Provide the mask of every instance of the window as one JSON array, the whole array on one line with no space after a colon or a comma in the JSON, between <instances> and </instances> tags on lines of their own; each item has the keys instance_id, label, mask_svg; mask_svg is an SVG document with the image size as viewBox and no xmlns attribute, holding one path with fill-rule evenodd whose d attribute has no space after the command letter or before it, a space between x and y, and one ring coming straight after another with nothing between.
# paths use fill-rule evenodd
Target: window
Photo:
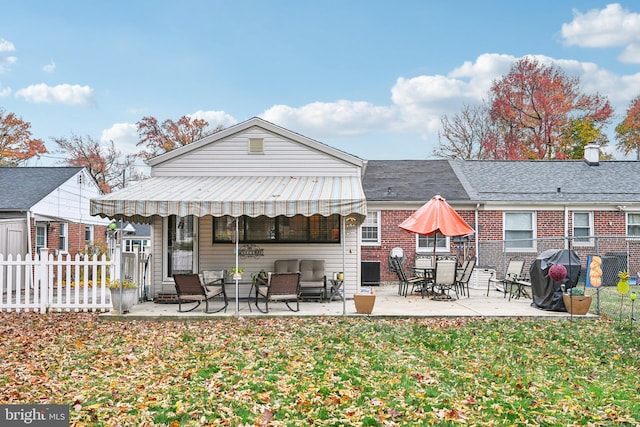
<instances>
[{"instance_id":1,"label":"window","mask_svg":"<svg viewBox=\"0 0 640 427\"><path fill-rule=\"evenodd\" d=\"M627 235L632 236L640 236L640 213L627 213Z\"/></svg>"},{"instance_id":2,"label":"window","mask_svg":"<svg viewBox=\"0 0 640 427\"><path fill-rule=\"evenodd\" d=\"M534 212L505 212L504 219L504 231L505 249L535 249L534 242Z\"/></svg>"},{"instance_id":3,"label":"window","mask_svg":"<svg viewBox=\"0 0 640 427\"><path fill-rule=\"evenodd\" d=\"M39 253L41 248L45 248L47 244L46 237L46 226L44 225L37 225L36 228L36 245L35 247L36 253Z\"/></svg>"},{"instance_id":4,"label":"window","mask_svg":"<svg viewBox=\"0 0 640 427\"><path fill-rule=\"evenodd\" d=\"M433 252L434 248L434 243L436 246L435 248L436 252L449 252L450 245L450 241L449 237L444 236L438 233L435 237L431 236L431 237L419 235L417 237L417 252L426 253Z\"/></svg>"},{"instance_id":5,"label":"window","mask_svg":"<svg viewBox=\"0 0 640 427\"><path fill-rule=\"evenodd\" d=\"M592 239L587 238L593 235L592 228L593 227L592 216L590 212L573 212L573 228L574 244L579 245L589 245L593 244Z\"/></svg>"},{"instance_id":6,"label":"window","mask_svg":"<svg viewBox=\"0 0 640 427\"><path fill-rule=\"evenodd\" d=\"M367 215L363 223L361 228L362 232L362 236L361 241L363 245L380 245L380 211L374 212L367 212Z\"/></svg>"},{"instance_id":7,"label":"window","mask_svg":"<svg viewBox=\"0 0 640 427\"><path fill-rule=\"evenodd\" d=\"M280 216L275 218L262 216L254 218L244 217L238 219L238 234L240 243L340 243L340 215L325 217L318 215L307 217L300 215L291 217ZM234 243L236 220L231 217L214 218L213 225L213 243Z\"/></svg>"},{"instance_id":8,"label":"window","mask_svg":"<svg viewBox=\"0 0 640 427\"><path fill-rule=\"evenodd\" d=\"M58 249L63 252L67 252L68 250L68 224L66 223L59 223L59 245Z\"/></svg>"},{"instance_id":9,"label":"window","mask_svg":"<svg viewBox=\"0 0 640 427\"><path fill-rule=\"evenodd\" d=\"M149 239L124 239L124 252L130 253L134 253L135 245L138 245L140 253L144 253L148 252Z\"/></svg>"},{"instance_id":10,"label":"window","mask_svg":"<svg viewBox=\"0 0 640 427\"><path fill-rule=\"evenodd\" d=\"M91 225L86 225L85 228L85 244L89 244L88 245L92 244L92 243L94 239L94 227Z\"/></svg>"},{"instance_id":11,"label":"window","mask_svg":"<svg viewBox=\"0 0 640 427\"><path fill-rule=\"evenodd\" d=\"M167 231L166 252L167 260L166 264L167 272L167 277L171 277L175 274L189 274L196 271L194 264L196 257L193 255L196 249L195 242L196 225L194 216L179 216L171 215L166 219Z\"/></svg>"}]
</instances>

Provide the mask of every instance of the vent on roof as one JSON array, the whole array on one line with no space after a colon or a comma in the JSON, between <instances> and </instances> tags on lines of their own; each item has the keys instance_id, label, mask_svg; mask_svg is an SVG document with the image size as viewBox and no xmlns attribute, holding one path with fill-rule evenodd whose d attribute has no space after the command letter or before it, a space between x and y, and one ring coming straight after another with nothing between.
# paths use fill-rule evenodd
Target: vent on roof
<instances>
[{"instance_id":1,"label":"vent on roof","mask_svg":"<svg viewBox=\"0 0 640 427\"><path fill-rule=\"evenodd\" d=\"M249 138L249 153L263 153L264 151L264 139L262 138Z\"/></svg>"}]
</instances>

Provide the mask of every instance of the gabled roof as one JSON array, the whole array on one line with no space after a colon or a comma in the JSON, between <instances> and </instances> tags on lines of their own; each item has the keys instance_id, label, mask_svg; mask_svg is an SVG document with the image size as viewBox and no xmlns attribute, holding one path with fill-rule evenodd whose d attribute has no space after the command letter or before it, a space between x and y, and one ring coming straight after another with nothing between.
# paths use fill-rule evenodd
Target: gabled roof
<instances>
[{"instance_id":1,"label":"gabled roof","mask_svg":"<svg viewBox=\"0 0 640 427\"><path fill-rule=\"evenodd\" d=\"M254 127L258 127L272 133L301 144L313 149L326 153L349 163L362 167L367 162L358 157L345 152L287 129L281 127L258 117L253 118L224 129L192 143L160 155L148 160L147 163L152 167L174 158L198 149L206 145L222 140L238 133L243 132Z\"/></svg>"},{"instance_id":2,"label":"gabled roof","mask_svg":"<svg viewBox=\"0 0 640 427\"><path fill-rule=\"evenodd\" d=\"M581 160L565 161L488 161L475 160L467 161L453 160L449 162L455 171L471 199L478 202L492 201L497 202L582 202L597 203L640 202L640 186L637 181L640 176L640 161L600 161L598 165L590 165Z\"/></svg>"},{"instance_id":3,"label":"gabled roof","mask_svg":"<svg viewBox=\"0 0 640 427\"><path fill-rule=\"evenodd\" d=\"M80 167L0 167L0 211L27 211L46 196L84 168Z\"/></svg>"},{"instance_id":4,"label":"gabled roof","mask_svg":"<svg viewBox=\"0 0 640 427\"><path fill-rule=\"evenodd\" d=\"M434 195L439 194L449 202L464 202L470 199L464 188L447 160L369 160L363 178L363 188L368 201L425 202L431 199Z\"/></svg>"}]
</instances>

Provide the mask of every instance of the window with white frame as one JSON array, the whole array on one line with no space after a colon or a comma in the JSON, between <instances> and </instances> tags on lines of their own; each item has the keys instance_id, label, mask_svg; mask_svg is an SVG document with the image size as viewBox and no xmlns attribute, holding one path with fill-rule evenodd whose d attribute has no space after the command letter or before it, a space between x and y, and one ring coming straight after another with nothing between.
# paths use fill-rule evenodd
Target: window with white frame
<instances>
[{"instance_id":1,"label":"window with white frame","mask_svg":"<svg viewBox=\"0 0 640 427\"><path fill-rule=\"evenodd\" d=\"M535 244L533 239L535 238L535 231L534 227L535 223L535 216L533 212L505 212L504 217L504 231L505 249L510 249L514 250L521 249L535 249Z\"/></svg>"},{"instance_id":2,"label":"window with white frame","mask_svg":"<svg viewBox=\"0 0 640 427\"><path fill-rule=\"evenodd\" d=\"M573 243L577 245L589 245L593 244L592 239L587 238L593 235L593 217L591 212L573 212L573 236L574 238Z\"/></svg>"},{"instance_id":3,"label":"window with white frame","mask_svg":"<svg viewBox=\"0 0 640 427\"><path fill-rule=\"evenodd\" d=\"M94 237L94 226L92 225L86 225L85 228L85 244L89 245L93 243Z\"/></svg>"},{"instance_id":4,"label":"window with white frame","mask_svg":"<svg viewBox=\"0 0 640 427\"><path fill-rule=\"evenodd\" d=\"M632 236L640 236L640 213L627 213L627 235Z\"/></svg>"},{"instance_id":5,"label":"window with white frame","mask_svg":"<svg viewBox=\"0 0 640 427\"><path fill-rule=\"evenodd\" d=\"M450 238L442 235L438 233L436 236L427 236L417 235L417 246L416 251L420 253L426 253L433 252L435 243L435 248L436 252L450 252Z\"/></svg>"},{"instance_id":6,"label":"window with white frame","mask_svg":"<svg viewBox=\"0 0 640 427\"><path fill-rule=\"evenodd\" d=\"M63 252L67 252L68 250L68 224L66 223L59 223L59 247L58 249Z\"/></svg>"},{"instance_id":7,"label":"window with white frame","mask_svg":"<svg viewBox=\"0 0 640 427\"><path fill-rule=\"evenodd\" d=\"M361 241L362 245L380 245L380 211L375 211L373 212L367 212L367 215L361 227L362 232L362 236Z\"/></svg>"},{"instance_id":8,"label":"window with white frame","mask_svg":"<svg viewBox=\"0 0 640 427\"><path fill-rule=\"evenodd\" d=\"M36 228L36 243L35 247L36 253L39 253L41 248L45 248L47 244L46 237L46 225L37 225Z\"/></svg>"}]
</instances>

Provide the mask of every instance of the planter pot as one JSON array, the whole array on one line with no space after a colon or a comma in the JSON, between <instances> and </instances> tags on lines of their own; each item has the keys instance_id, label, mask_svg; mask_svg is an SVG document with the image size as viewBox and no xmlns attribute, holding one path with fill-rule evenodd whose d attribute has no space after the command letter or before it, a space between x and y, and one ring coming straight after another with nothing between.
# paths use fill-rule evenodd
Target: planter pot
<instances>
[{"instance_id":1,"label":"planter pot","mask_svg":"<svg viewBox=\"0 0 640 427\"><path fill-rule=\"evenodd\" d=\"M584 315L588 313L592 300L592 296L570 296L566 294L563 294L563 301L567 312L577 315Z\"/></svg>"},{"instance_id":2,"label":"planter pot","mask_svg":"<svg viewBox=\"0 0 640 427\"><path fill-rule=\"evenodd\" d=\"M113 311L123 314L129 312L132 306L138 302L138 288L126 288L122 290L122 308L120 308L120 289L110 289L111 295L111 300Z\"/></svg>"},{"instance_id":3,"label":"planter pot","mask_svg":"<svg viewBox=\"0 0 640 427\"><path fill-rule=\"evenodd\" d=\"M376 295L366 294L354 294L354 301L357 313L362 314L371 314L375 303Z\"/></svg>"}]
</instances>

